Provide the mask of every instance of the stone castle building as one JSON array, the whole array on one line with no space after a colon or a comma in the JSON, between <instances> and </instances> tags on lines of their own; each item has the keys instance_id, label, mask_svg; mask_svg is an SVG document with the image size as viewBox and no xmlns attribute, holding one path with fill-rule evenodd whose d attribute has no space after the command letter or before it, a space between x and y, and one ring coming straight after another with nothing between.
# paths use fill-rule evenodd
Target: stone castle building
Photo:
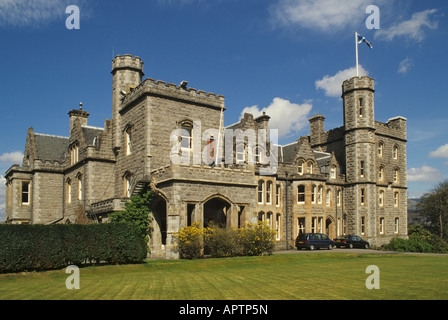
<instances>
[{"instance_id":1,"label":"stone castle building","mask_svg":"<svg viewBox=\"0 0 448 320\"><path fill-rule=\"evenodd\" d=\"M368 77L349 79L342 84L343 126L329 131L324 130L324 118L321 114L310 118L310 134L288 145L275 145L269 141L263 144L257 139L255 145L248 143L249 139L225 141L224 130L268 132L269 116L264 114L256 118L247 113L238 123L223 128L224 97L188 87L186 81L178 85L148 78L143 81L143 63L139 57L118 55L112 62L112 120L105 120L103 128L88 126L89 113L81 108L69 111L70 135L65 137L36 133L30 128L27 135L22 166L14 165L6 172L6 223L30 223L37 224L74 223L80 211L96 222L106 222L109 213L123 210L125 201L148 185L156 195L153 205L153 233L150 240L152 257L176 258L172 237L182 227L197 222L204 225L213 220L231 228L243 227L247 222L265 221L276 231L279 248L292 248L297 234L304 232L326 233L332 238L344 234L358 234L378 247L396 236L407 237L406 119L402 117L391 118L386 124L374 120L374 80ZM215 151L224 152L224 144L230 141L232 149L225 152L234 162L219 160ZM276 160L272 174L264 175L265 159ZM202 152L209 158L206 162L193 158ZM173 154L189 161L174 162Z\"/></svg>"}]
</instances>

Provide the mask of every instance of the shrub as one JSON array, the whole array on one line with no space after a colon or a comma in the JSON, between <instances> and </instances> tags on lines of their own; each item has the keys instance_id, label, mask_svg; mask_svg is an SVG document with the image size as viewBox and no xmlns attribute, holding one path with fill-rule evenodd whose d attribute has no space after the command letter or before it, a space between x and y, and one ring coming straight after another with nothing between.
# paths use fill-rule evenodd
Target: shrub
<instances>
[{"instance_id":1,"label":"shrub","mask_svg":"<svg viewBox=\"0 0 448 320\"><path fill-rule=\"evenodd\" d=\"M241 243L238 236L239 232L238 230L226 228L222 228L217 225L211 225L205 229L204 246L205 253L211 254L209 255L214 258L223 257L231 257L238 256L243 254L243 249Z\"/></svg>"},{"instance_id":2,"label":"shrub","mask_svg":"<svg viewBox=\"0 0 448 320\"><path fill-rule=\"evenodd\" d=\"M180 229L179 232L174 235L175 240L177 243L177 248L181 257L187 259L196 259L202 256L203 252L203 243L204 229L199 227L199 223L195 223L190 226L187 226Z\"/></svg>"},{"instance_id":3,"label":"shrub","mask_svg":"<svg viewBox=\"0 0 448 320\"><path fill-rule=\"evenodd\" d=\"M72 264L77 265L96 263L111 263L113 264L142 262L147 256L147 244L136 226L128 224L114 224L68 225L0 225L0 272L13 272L55 269L61 268Z\"/></svg>"},{"instance_id":4,"label":"shrub","mask_svg":"<svg viewBox=\"0 0 448 320\"><path fill-rule=\"evenodd\" d=\"M250 256L257 256L265 254L272 254L273 250L275 246L275 233L266 223L259 221L258 224L248 224L247 228L243 228L239 230L239 236L238 236L243 248L243 254Z\"/></svg>"}]
</instances>

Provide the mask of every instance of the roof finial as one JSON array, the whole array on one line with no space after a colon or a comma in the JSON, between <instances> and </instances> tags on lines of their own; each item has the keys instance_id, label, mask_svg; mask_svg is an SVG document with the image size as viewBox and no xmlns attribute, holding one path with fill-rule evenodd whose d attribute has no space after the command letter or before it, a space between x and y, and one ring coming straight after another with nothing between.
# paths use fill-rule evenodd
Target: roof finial
<instances>
[{"instance_id":1,"label":"roof finial","mask_svg":"<svg viewBox=\"0 0 448 320\"><path fill-rule=\"evenodd\" d=\"M83 103L81 101L79 104L79 109L82 110Z\"/></svg>"}]
</instances>

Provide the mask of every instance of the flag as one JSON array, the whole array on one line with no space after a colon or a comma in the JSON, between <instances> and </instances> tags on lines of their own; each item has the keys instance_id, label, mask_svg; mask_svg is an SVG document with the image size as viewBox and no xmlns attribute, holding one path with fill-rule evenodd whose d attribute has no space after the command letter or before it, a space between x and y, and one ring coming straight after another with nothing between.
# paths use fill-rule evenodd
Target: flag
<instances>
[{"instance_id":1,"label":"flag","mask_svg":"<svg viewBox=\"0 0 448 320\"><path fill-rule=\"evenodd\" d=\"M373 45L364 37L358 34L358 44L362 43L363 42L371 49L373 49Z\"/></svg>"}]
</instances>

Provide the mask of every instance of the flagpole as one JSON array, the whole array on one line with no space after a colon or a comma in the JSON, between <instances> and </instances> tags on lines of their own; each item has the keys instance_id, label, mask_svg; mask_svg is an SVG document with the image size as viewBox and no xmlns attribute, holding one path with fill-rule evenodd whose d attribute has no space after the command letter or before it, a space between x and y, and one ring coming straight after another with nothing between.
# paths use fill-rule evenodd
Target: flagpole
<instances>
[{"instance_id":1,"label":"flagpole","mask_svg":"<svg viewBox=\"0 0 448 320\"><path fill-rule=\"evenodd\" d=\"M355 32L355 36L356 52L356 67L357 77L359 77L359 64L358 47L358 34L359 33Z\"/></svg>"}]
</instances>

